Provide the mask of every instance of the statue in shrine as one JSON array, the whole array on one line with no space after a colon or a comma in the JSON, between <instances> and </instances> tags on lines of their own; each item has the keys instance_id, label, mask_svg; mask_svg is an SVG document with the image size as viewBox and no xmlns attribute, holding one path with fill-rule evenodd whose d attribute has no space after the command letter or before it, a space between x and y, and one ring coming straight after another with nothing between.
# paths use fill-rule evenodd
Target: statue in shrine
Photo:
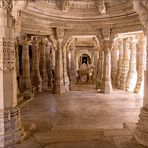
<instances>
[{"instance_id":1,"label":"statue in shrine","mask_svg":"<svg viewBox=\"0 0 148 148\"><path fill-rule=\"evenodd\" d=\"M91 64L87 64L83 63L80 67L81 68L77 70L77 72L78 76L77 81L81 81L82 76L87 75L87 82L92 80L93 82L93 78L94 66Z\"/></svg>"}]
</instances>

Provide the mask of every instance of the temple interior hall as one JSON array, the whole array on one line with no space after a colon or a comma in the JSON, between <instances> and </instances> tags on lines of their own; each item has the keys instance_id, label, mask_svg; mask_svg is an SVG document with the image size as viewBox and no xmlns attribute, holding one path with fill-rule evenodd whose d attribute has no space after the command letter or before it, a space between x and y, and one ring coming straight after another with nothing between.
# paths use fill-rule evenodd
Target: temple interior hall
<instances>
[{"instance_id":1,"label":"temple interior hall","mask_svg":"<svg viewBox=\"0 0 148 148\"><path fill-rule=\"evenodd\" d=\"M147 57L148 47L148 0L0 0L0 102L0 147L3 148L144 148L148 147L148 61Z\"/></svg>"}]
</instances>

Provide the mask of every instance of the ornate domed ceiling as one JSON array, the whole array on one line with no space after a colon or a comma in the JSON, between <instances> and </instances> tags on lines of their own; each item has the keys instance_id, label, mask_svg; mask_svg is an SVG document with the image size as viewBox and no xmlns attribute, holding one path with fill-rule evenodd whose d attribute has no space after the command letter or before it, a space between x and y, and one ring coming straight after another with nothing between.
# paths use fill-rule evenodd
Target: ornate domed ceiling
<instances>
[{"instance_id":1,"label":"ornate domed ceiling","mask_svg":"<svg viewBox=\"0 0 148 148\"><path fill-rule=\"evenodd\" d=\"M22 8L21 5L16 4L14 5L18 6L19 13L17 13L18 23L18 24L22 24L24 29L26 31L30 32L31 29L35 31L39 30L41 30L45 33L49 34L51 28L54 28L61 27L65 29L70 29L71 33L76 31L74 30L76 29L80 29L80 32L83 28L83 33L87 33L87 31L93 32L93 29L95 33L97 28L98 29L103 28L110 27L113 34L117 32L127 32L127 30L133 31L137 31L142 30L142 26L139 19L139 15L134 11L132 3L130 0L28 0L27 3L18 0L18 3L25 3L25 7ZM37 26L37 30L35 29ZM28 31L28 27L30 30ZM87 34L91 35L90 33Z\"/></svg>"}]
</instances>

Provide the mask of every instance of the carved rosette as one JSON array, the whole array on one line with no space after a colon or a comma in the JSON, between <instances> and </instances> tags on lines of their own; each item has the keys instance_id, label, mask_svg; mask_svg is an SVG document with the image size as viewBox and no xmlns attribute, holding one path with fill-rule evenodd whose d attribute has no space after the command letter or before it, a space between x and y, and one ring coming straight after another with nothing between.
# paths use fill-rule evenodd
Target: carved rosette
<instances>
[{"instance_id":1,"label":"carved rosette","mask_svg":"<svg viewBox=\"0 0 148 148\"><path fill-rule=\"evenodd\" d=\"M7 38L0 38L0 70L3 71L10 71L15 70L15 61L16 63L15 58L15 43L13 39Z\"/></svg>"}]
</instances>

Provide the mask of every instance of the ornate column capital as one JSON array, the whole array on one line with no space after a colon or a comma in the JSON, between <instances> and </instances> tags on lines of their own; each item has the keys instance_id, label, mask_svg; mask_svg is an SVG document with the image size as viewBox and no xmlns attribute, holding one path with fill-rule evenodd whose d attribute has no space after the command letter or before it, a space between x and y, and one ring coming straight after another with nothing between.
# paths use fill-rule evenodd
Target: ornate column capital
<instances>
[{"instance_id":1,"label":"ornate column capital","mask_svg":"<svg viewBox=\"0 0 148 148\"><path fill-rule=\"evenodd\" d=\"M57 28L56 32L57 36L57 40L61 42L63 41L65 33L65 30L62 28Z\"/></svg>"}]
</instances>

